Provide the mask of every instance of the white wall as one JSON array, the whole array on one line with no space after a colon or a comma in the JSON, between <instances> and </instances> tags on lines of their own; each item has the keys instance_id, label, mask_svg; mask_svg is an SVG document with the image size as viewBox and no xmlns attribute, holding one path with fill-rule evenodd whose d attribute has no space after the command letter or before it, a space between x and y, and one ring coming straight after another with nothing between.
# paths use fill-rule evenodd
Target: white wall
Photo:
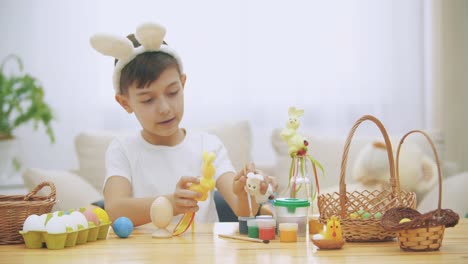
<instances>
[{"instance_id":1,"label":"white wall","mask_svg":"<svg viewBox=\"0 0 468 264\"><path fill-rule=\"evenodd\" d=\"M435 79L434 83L436 92L438 96L434 98L435 105L437 105L437 114L434 122L441 131L446 144L446 158L455 162L461 171L468 171L468 109L467 105L468 93L468 77L467 73L468 65L468 1L462 0L454 0L450 1L434 0L434 17L436 45L434 49L435 65L437 65L434 72Z\"/></svg>"},{"instance_id":2,"label":"white wall","mask_svg":"<svg viewBox=\"0 0 468 264\"><path fill-rule=\"evenodd\" d=\"M124 36L133 31L138 24L148 21L159 22L168 28L166 40L181 54L187 74L185 126L202 126L228 120L249 119L255 127L254 161L265 163L274 161L270 140L271 129L284 126L288 107L292 105L306 109L302 128L321 134L328 133L345 136L356 119L363 114L373 114L380 117L390 131L400 132L416 127L425 127L423 91L423 45L422 2L418 0L308 1L250 0L228 1L113 1L7 0L0 2L0 58L14 52L23 58L26 71L41 80L46 92L46 99L55 110L57 120L53 125L58 141L52 146L40 127L40 133L32 133L32 126L23 126L15 132L21 140L23 163L27 166L59 169L76 167L77 163L74 153L73 139L81 130L138 128L138 123L114 102L111 79L113 60L97 53L89 46L89 37L96 32L106 32Z\"/></svg>"}]
</instances>

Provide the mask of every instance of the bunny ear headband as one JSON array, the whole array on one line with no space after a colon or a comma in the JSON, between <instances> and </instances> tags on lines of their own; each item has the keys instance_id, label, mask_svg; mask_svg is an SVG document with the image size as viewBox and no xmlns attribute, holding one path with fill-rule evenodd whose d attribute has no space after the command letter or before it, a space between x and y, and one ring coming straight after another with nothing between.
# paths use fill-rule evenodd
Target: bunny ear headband
<instances>
[{"instance_id":1,"label":"bunny ear headband","mask_svg":"<svg viewBox=\"0 0 468 264\"><path fill-rule=\"evenodd\" d=\"M107 34L95 34L90 39L91 46L100 53L106 56L110 56L119 59L114 69L113 76L113 85L116 93L120 93L120 78L122 69L136 57L136 56L145 52L154 52L156 51L168 54L176 59L182 73L182 63L176 52L163 43L164 37L166 33L166 29L161 25L150 23L146 23L139 26L136 31L135 36L138 41L142 46L135 48L129 38L115 36Z\"/></svg>"}]
</instances>

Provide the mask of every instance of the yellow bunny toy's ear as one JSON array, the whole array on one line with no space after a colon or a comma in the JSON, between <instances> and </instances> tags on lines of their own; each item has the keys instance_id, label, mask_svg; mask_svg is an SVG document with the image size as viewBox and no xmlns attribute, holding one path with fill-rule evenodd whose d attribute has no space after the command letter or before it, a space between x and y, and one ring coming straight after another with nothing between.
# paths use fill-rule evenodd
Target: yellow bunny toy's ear
<instances>
[{"instance_id":1,"label":"yellow bunny toy's ear","mask_svg":"<svg viewBox=\"0 0 468 264\"><path fill-rule=\"evenodd\" d=\"M212 163L215 159L215 154L212 152L211 151L208 155L208 162Z\"/></svg>"},{"instance_id":2,"label":"yellow bunny toy's ear","mask_svg":"<svg viewBox=\"0 0 468 264\"><path fill-rule=\"evenodd\" d=\"M296 108L294 107L290 107L288 110L289 117L290 116L294 116L296 112Z\"/></svg>"},{"instance_id":3,"label":"yellow bunny toy's ear","mask_svg":"<svg viewBox=\"0 0 468 264\"><path fill-rule=\"evenodd\" d=\"M203 162L207 164L209 164L213 162L215 158L215 154L212 152L210 152L204 151L202 155Z\"/></svg>"},{"instance_id":4,"label":"yellow bunny toy's ear","mask_svg":"<svg viewBox=\"0 0 468 264\"><path fill-rule=\"evenodd\" d=\"M292 117L299 117L303 115L304 114L304 110L302 109L297 109L294 107L290 107L288 111L289 116Z\"/></svg>"}]
</instances>

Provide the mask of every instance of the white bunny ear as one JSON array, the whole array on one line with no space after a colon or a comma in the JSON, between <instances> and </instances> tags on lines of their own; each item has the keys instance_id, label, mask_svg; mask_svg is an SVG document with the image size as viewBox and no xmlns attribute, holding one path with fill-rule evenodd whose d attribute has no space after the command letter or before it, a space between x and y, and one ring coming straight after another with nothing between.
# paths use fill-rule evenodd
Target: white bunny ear
<instances>
[{"instance_id":1,"label":"white bunny ear","mask_svg":"<svg viewBox=\"0 0 468 264\"><path fill-rule=\"evenodd\" d=\"M129 39L105 34L98 34L91 37L90 40L91 46L96 50L106 56L111 56L120 60L127 58L132 54L133 50L133 45Z\"/></svg>"},{"instance_id":2,"label":"white bunny ear","mask_svg":"<svg viewBox=\"0 0 468 264\"><path fill-rule=\"evenodd\" d=\"M135 37L146 50L159 50L163 42L166 33L166 29L162 26L157 24L151 23L145 23L138 27L135 34Z\"/></svg>"}]
</instances>

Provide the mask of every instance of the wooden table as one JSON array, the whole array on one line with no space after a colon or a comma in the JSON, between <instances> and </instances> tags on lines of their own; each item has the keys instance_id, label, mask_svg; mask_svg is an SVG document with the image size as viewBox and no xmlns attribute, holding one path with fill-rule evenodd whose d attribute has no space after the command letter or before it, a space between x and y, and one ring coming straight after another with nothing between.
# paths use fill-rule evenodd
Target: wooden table
<instances>
[{"instance_id":1,"label":"wooden table","mask_svg":"<svg viewBox=\"0 0 468 264\"><path fill-rule=\"evenodd\" d=\"M114 234L110 232L107 240L101 240L60 250L36 249L26 249L24 244L12 245L0 245L0 263L33 263L37 264L48 263L171 263L219 263L223 264L234 263L345 263L371 263L375 264L392 263L468 263L468 219L461 219L460 223L453 228L447 228L441 249L433 252L407 252L400 250L397 241L369 243L346 243L341 250L318 250L305 236L296 243L282 243L277 239L268 244L249 242L219 238L217 234L233 234L237 231L238 223L197 224L195 234L189 231L181 236L168 239L153 239L150 234L156 229L151 225L146 225L136 228L129 238L121 239Z\"/></svg>"}]
</instances>

